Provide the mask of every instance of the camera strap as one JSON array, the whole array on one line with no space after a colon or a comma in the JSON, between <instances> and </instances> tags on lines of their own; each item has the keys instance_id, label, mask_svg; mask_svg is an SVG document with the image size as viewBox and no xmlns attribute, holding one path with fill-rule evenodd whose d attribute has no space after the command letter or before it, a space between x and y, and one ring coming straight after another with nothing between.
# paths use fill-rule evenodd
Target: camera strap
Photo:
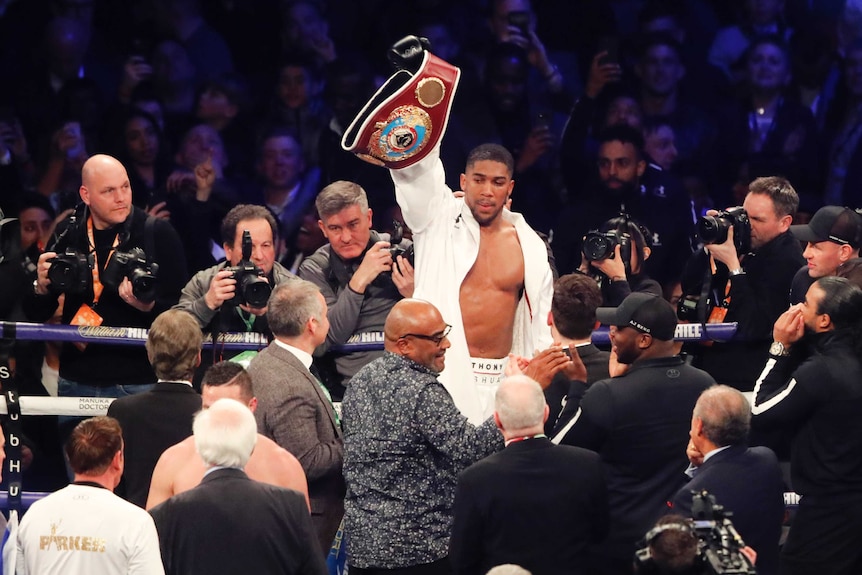
<instances>
[{"instance_id":1,"label":"camera strap","mask_svg":"<svg viewBox=\"0 0 862 575\"><path fill-rule=\"evenodd\" d=\"M153 254L155 253L154 238L154 229L156 217L148 215L145 224L145 254L147 266L152 269L153 263Z\"/></svg>"},{"instance_id":2,"label":"camera strap","mask_svg":"<svg viewBox=\"0 0 862 575\"><path fill-rule=\"evenodd\" d=\"M93 280L93 306L97 305L104 287L99 278L99 270L100 268L94 235L94 230L92 216L87 218L87 232L89 244L93 257L94 264L91 269ZM106 264L110 260L119 244L119 233L116 234L106 260Z\"/></svg>"}]
</instances>

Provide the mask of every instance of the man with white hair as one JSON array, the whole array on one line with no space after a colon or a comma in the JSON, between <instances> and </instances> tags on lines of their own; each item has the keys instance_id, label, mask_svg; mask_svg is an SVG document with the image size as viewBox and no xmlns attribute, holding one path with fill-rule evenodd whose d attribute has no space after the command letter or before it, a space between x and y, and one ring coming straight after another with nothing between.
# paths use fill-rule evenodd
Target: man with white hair
<instances>
[{"instance_id":1,"label":"man with white hair","mask_svg":"<svg viewBox=\"0 0 862 575\"><path fill-rule=\"evenodd\" d=\"M474 464L460 475L455 496L455 512L449 555L456 574L485 573L491 566L507 563L520 565L534 573L584 574L585 552L589 543L603 539L608 530L608 511L607 492L601 460L596 453L580 448L554 445L542 432L549 412L540 384L522 374L505 378L496 392L494 419L506 442L506 449Z\"/></svg>"},{"instance_id":2,"label":"man with white hair","mask_svg":"<svg viewBox=\"0 0 862 575\"><path fill-rule=\"evenodd\" d=\"M151 510L159 535L163 562L167 574L250 573L318 574L325 575L327 571L317 544L304 496L300 492L251 481L243 470L251 455L257 440L257 426L251 411L240 403L229 399L221 399L196 416L193 427L196 449L208 469L199 486L171 498ZM230 533L230 541L224 541L224 533Z\"/></svg>"}]
</instances>

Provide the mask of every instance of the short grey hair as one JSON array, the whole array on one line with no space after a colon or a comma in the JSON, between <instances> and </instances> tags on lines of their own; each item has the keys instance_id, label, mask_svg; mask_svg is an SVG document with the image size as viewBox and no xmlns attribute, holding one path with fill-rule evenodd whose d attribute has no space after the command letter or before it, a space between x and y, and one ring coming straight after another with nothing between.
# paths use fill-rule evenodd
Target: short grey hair
<instances>
[{"instance_id":1,"label":"short grey hair","mask_svg":"<svg viewBox=\"0 0 862 575\"><path fill-rule=\"evenodd\" d=\"M742 393L734 388L724 385L714 385L703 392L699 397L694 408L693 416L703 421L703 434L711 442L719 447L746 444L750 430L751 414L750 403Z\"/></svg>"},{"instance_id":2,"label":"short grey hair","mask_svg":"<svg viewBox=\"0 0 862 575\"><path fill-rule=\"evenodd\" d=\"M506 377L501 383L495 395L495 410L504 429L509 430L527 429L533 427L543 425L544 413L546 403L541 386L535 381L524 375Z\"/></svg>"},{"instance_id":3,"label":"short grey hair","mask_svg":"<svg viewBox=\"0 0 862 575\"><path fill-rule=\"evenodd\" d=\"M230 399L223 398L214 402L210 408L201 411L194 417L193 428L194 440L196 449L201 458L208 467L219 466L234 468L243 468L251 456L257 440L257 426L254 416L249 408L241 403Z\"/></svg>"},{"instance_id":4,"label":"short grey hair","mask_svg":"<svg viewBox=\"0 0 862 575\"><path fill-rule=\"evenodd\" d=\"M338 180L326 186L319 194L316 199L315 204L319 217L323 219L330 217L340 212L345 209L356 205L360 207L363 214L367 213L369 206L366 192L359 184L343 180Z\"/></svg>"},{"instance_id":5,"label":"short grey hair","mask_svg":"<svg viewBox=\"0 0 862 575\"><path fill-rule=\"evenodd\" d=\"M268 325L273 334L277 336L294 337L301 335L304 331L306 322L313 317L322 321L323 310L318 297L320 290L316 285L306 280L292 279L276 286L273 290L268 301L266 314Z\"/></svg>"},{"instance_id":6,"label":"short grey hair","mask_svg":"<svg viewBox=\"0 0 862 575\"><path fill-rule=\"evenodd\" d=\"M512 564L504 564L494 567L488 571L486 575L532 575L531 572L518 565Z\"/></svg>"}]
</instances>

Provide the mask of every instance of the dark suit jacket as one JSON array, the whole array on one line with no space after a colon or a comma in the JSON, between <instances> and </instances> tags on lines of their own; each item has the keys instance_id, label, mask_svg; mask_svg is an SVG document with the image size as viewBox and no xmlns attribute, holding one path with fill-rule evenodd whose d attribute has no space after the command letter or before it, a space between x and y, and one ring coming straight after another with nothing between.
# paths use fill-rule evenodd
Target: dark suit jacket
<instances>
[{"instance_id":1,"label":"dark suit jacket","mask_svg":"<svg viewBox=\"0 0 862 575\"><path fill-rule=\"evenodd\" d=\"M174 496L151 510L159 535L162 558L167 575L185 575L225 573L324 575L328 573L312 527L304 497L299 492L250 480L242 470L225 468L211 472L193 489Z\"/></svg>"},{"instance_id":2,"label":"dark suit jacket","mask_svg":"<svg viewBox=\"0 0 862 575\"><path fill-rule=\"evenodd\" d=\"M536 438L510 444L502 451L477 462L460 475L455 497L453 529L450 544L450 557L456 574L485 574L492 566L508 563L521 565L535 575L583 574L585 551L589 543L603 539L608 530L608 501L603 468L598 454L584 449L555 445L545 438Z\"/></svg>"},{"instance_id":3,"label":"dark suit jacket","mask_svg":"<svg viewBox=\"0 0 862 575\"><path fill-rule=\"evenodd\" d=\"M192 435L193 415L201 409L201 397L192 387L183 383L160 382L150 391L118 399L110 404L107 414L117 419L123 429L125 466L123 482L116 492L139 507L145 507L153 471L158 459L166 449Z\"/></svg>"},{"instance_id":4,"label":"dark suit jacket","mask_svg":"<svg viewBox=\"0 0 862 575\"><path fill-rule=\"evenodd\" d=\"M544 393L546 401L549 406L550 414L545 426L545 432L550 438L556 425L564 425L577 412L580 402L590 383L609 378L609 352L601 350L591 343L577 347L577 351L587 370L587 382L569 380L563 372L557 373Z\"/></svg>"},{"instance_id":5,"label":"dark suit jacket","mask_svg":"<svg viewBox=\"0 0 862 575\"><path fill-rule=\"evenodd\" d=\"M248 371L252 378L258 403L255 415L260 433L271 439L298 458L306 474L313 519L322 550L328 551L343 515L345 486L342 474L343 452L342 431L336 422L333 407L310 372L292 353L273 342L250 362Z\"/></svg>"},{"instance_id":6,"label":"dark suit jacket","mask_svg":"<svg viewBox=\"0 0 862 575\"><path fill-rule=\"evenodd\" d=\"M686 516L691 516L692 491L708 490L716 499L716 503L724 506L726 510L733 512L731 520L745 542L757 551L757 572L764 575L776 574L778 570L778 545L784 513L783 484L781 471L775 454L767 447L756 447L732 446L711 457L697 469L694 478L675 495L672 502L673 512Z\"/></svg>"}]
</instances>

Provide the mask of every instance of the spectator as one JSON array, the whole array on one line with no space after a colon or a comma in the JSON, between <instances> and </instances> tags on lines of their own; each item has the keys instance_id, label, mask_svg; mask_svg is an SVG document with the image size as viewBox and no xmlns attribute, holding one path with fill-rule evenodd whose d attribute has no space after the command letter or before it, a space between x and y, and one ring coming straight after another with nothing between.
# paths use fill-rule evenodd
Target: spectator
<instances>
[{"instance_id":1,"label":"spectator","mask_svg":"<svg viewBox=\"0 0 862 575\"><path fill-rule=\"evenodd\" d=\"M307 166L314 167L319 165L320 159L318 155L321 135L326 128L331 114L323 99L324 81L322 71L309 60L298 57L285 59L279 67L275 94L268 113L267 125L285 126L297 135L297 140L301 145L304 160Z\"/></svg>"},{"instance_id":2,"label":"spectator","mask_svg":"<svg viewBox=\"0 0 862 575\"><path fill-rule=\"evenodd\" d=\"M660 116L667 118L673 129L679 154L677 161L677 171L708 181L713 174L713 167L716 157L713 151L718 132L718 128L711 119L709 112L698 103L688 98L681 89L682 81L687 71L683 61L683 47L672 37L666 34L655 34L646 37L641 44L635 72L640 81L640 102L645 118Z\"/></svg>"},{"instance_id":3,"label":"spectator","mask_svg":"<svg viewBox=\"0 0 862 575\"><path fill-rule=\"evenodd\" d=\"M809 223L791 226L790 230L796 239L806 243L803 255L808 265L798 270L792 281L790 297L790 303L795 304L804 301L807 290L818 278L835 275L844 264L853 258L859 257L860 247L862 247L862 216L849 208L837 206L825 206L816 212Z\"/></svg>"},{"instance_id":4,"label":"spectator","mask_svg":"<svg viewBox=\"0 0 862 575\"><path fill-rule=\"evenodd\" d=\"M536 573L587 573L585 562L589 544L603 539L607 533L608 516L606 483L599 455L584 449L553 445L542 432L549 410L538 384L522 375L506 378L496 393L494 419L506 442L506 449L474 464L460 474L455 494L454 515L450 545L450 557L456 574L483 573L491 567L503 563L517 563Z\"/></svg>"},{"instance_id":5,"label":"spectator","mask_svg":"<svg viewBox=\"0 0 862 575\"><path fill-rule=\"evenodd\" d=\"M124 446L128 453L120 493L125 499L141 507L145 506L153 471L160 456L167 448L191 435L192 418L201 406L201 398L192 387L194 372L201 362L202 333L195 319L185 311L169 310L156 317L148 333L146 346L148 358L159 381L150 391L116 400L108 408L108 415L117 419L123 429Z\"/></svg>"},{"instance_id":6,"label":"spectator","mask_svg":"<svg viewBox=\"0 0 862 575\"><path fill-rule=\"evenodd\" d=\"M747 398L735 389L725 386L714 386L701 394L694 408L687 452L691 464L687 474L692 478L672 499L673 512L689 517L692 513L692 494L706 490L725 511L732 514L732 522L746 544L757 552L757 572L763 575L776 575L778 571L778 545L784 518L784 487L780 468L775 454L766 447L746 447L751 419L751 407Z\"/></svg>"},{"instance_id":7,"label":"spectator","mask_svg":"<svg viewBox=\"0 0 862 575\"><path fill-rule=\"evenodd\" d=\"M286 237L291 237L297 230L305 212L312 204L319 190L320 172L319 168L306 166L299 143L293 133L287 130L276 128L270 130L263 136L258 154L257 171L262 183L262 200L273 211L278 219L281 233Z\"/></svg>"},{"instance_id":8,"label":"spectator","mask_svg":"<svg viewBox=\"0 0 862 575\"><path fill-rule=\"evenodd\" d=\"M159 540L152 518L143 510L113 494L124 471L124 460L122 430L115 419L107 417L96 417L82 421L76 426L64 449L76 478L72 484L34 503L22 519L18 533L18 570L25 573L62 572L164 574L159 552Z\"/></svg>"},{"instance_id":9,"label":"spectator","mask_svg":"<svg viewBox=\"0 0 862 575\"><path fill-rule=\"evenodd\" d=\"M148 510L177 494L192 489L200 483L208 469L195 448L194 436L188 438L167 449L161 454L153 472L146 506ZM258 434L254 450L244 468L250 479L268 484L292 489L301 493L308 499L308 489L305 474L298 459L265 436ZM251 377L239 363L227 361L211 365L203 376L201 387L202 409L207 409L220 399L232 399L245 405L254 413L257 406L257 399L253 393Z\"/></svg>"},{"instance_id":10,"label":"spectator","mask_svg":"<svg viewBox=\"0 0 862 575\"><path fill-rule=\"evenodd\" d=\"M855 573L862 569L862 553L856 543L862 534L858 518L862 512L860 457L862 450L859 420L853 416L862 406L862 397L858 384L862 371L860 363L860 329L862 325L862 291L844 278L821 277L808 289L804 303L791 306L774 324L774 343L765 367L755 386L752 425L761 428L795 429L791 463L792 488L802 496L790 532L781 552L780 573L790 575L820 571L827 573ZM804 335L808 340L812 354L798 349Z\"/></svg>"},{"instance_id":11,"label":"spectator","mask_svg":"<svg viewBox=\"0 0 862 575\"><path fill-rule=\"evenodd\" d=\"M779 36L786 42L790 39L792 31L786 24L784 14L784 0L746 0L744 21L718 30L708 54L709 62L723 71L733 84L739 84L744 77L745 57L754 37L767 34Z\"/></svg>"},{"instance_id":12,"label":"spectator","mask_svg":"<svg viewBox=\"0 0 862 575\"><path fill-rule=\"evenodd\" d=\"M809 195L820 189L816 131L813 115L809 109L787 96L786 89L790 79L790 55L788 47L780 37L764 36L753 40L746 54L747 88L746 97L728 118L722 148L725 152L723 174L740 179L771 175L780 175L792 181L801 194ZM731 202L739 203L735 197Z\"/></svg>"},{"instance_id":13,"label":"spectator","mask_svg":"<svg viewBox=\"0 0 862 575\"><path fill-rule=\"evenodd\" d=\"M386 318L395 303L402 298L413 296L413 268L405 254L412 253L412 242L406 240L393 246L388 235L382 236L371 228L373 211L369 208L365 191L357 184L340 181L329 185L321 191L316 200L316 206L321 219L317 222L329 242L305 260L300 269L300 277L316 284L327 301L330 330L327 336L327 344L343 344L356 334L368 332L381 332ZM336 356L335 360L341 385L346 386L351 378L361 367L383 354L379 352L360 352ZM403 255L393 259L391 251L394 247L402 250Z\"/></svg>"},{"instance_id":14,"label":"spectator","mask_svg":"<svg viewBox=\"0 0 862 575\"><path fill-rule=\"evenodd\" d=\"M248 118L249 96L245 81L236 74L228 73L209 80L203 86L198 97L195 117L200 121L205 123L218 132L224 145L226 155L231 161L231 168L234 172L242 174L250 172L253 160L251 152L253 145L250 131L246 128L251 118Z\"/></svg>"},{"instance_id":15,"label":"spectator","mask_svg":"<svg viewBox=\"0 0 862 575\"><path fill-rule=\"evenodd\" d=\"M823 199L826 204L839 205L862 206L862 174L859 170L862 156L862 40L858 40L848 48L844 61L844 101L843 106L837 104L834 110L830 110L833 117L827 133L828 155L826 162L827 173Z\"/></svg>"},{"instance_id":16,"label":"spectator","mask_svg":"<svg viewBox=\"0 0 862 575\"><path fill-rule=\"evenodd\" d=\"M326 302L316 286L303 279L280 284L273 291L268 304L270 324L275 340L252 360L248 369L253 381L259 405L255 413L259 431L298 458L306 474L311 505L312 521L319 545L324 555L328 553L344 512L344 480L342 476L343 446L340 422L326 388L310 371L313 351L325 341L329 325Z\"/></svg>"},{"instance_id":17,"label":"spectator","mask_svg":"<svg viewBox=\"0 0 862 575\"><path fill-rule=\"evenodd\" d=\"M585 381L578 381L571 378L576 375L569 368L554 374L549 386L545 390L545 398L551 410L550 416L545 425L546 434L550 436L557 424L563 425L578 409L580 401L590 384L610 377L609 370L609 352L601 350L591 342L592 331L597 327L596 310L602 303L601 293L595 281L588 276L581 274L569 274L560 278L555 282L551 310L548 319L554 342L560 342L564 349L568 348L568 355L577 354L588 372Z\"/></svg>"},{"instance_id":18,"label":"spectator","mask_svg":"<svg viewBox=\"0 0 862 575\"><path fill-rule=\"evenodd\" d=\"M316 541L304 498L298 492L250 480L243 470L255 447L257 437L254 417L246 407L230 399L221 399L195 417L194 426L195 446L208 471L198 486L167 500L150 511L159 532L162 559L168 575L191 575L221 572L239 572L325 575L327 570ZM230 529L233 546L222 539L226 529Z\"/></svg>"},{"instance_id":19,"label":"spectator","mask_svg":"<svg viewBox=\"0 0 862 575\"><path fill-rule=\"evenodd\" d=\"M501 448L501 437L491 417L476 427L469 423L437 379L445 364L450 343L447 336L451 328L431 303L407 298L396 304L388 316L385 327L385 354L362 369L351 381L343 402L345 448L344 474L347 485L345 528L350 535L348 551L349 571L357 575L378 575L394 569L432 574L452 572L447 558L457 474L469 465Z\"/></svg>"},{"instance_id":20,"label":"spectator","mask_svg":"<svg viewBox=\"0 0 862 575\"><path fill-rule=\"evenodd\" d=\"M138 109L131 109L120 118L115 128L115 145L118 157L128 166L131 185L134 192L133 203L138 207L144 209L155 206L164 196L164 190L170 170L170 162L167 155L167 144L156 119L146 112Z\"/></svg>"}]
</instances>

